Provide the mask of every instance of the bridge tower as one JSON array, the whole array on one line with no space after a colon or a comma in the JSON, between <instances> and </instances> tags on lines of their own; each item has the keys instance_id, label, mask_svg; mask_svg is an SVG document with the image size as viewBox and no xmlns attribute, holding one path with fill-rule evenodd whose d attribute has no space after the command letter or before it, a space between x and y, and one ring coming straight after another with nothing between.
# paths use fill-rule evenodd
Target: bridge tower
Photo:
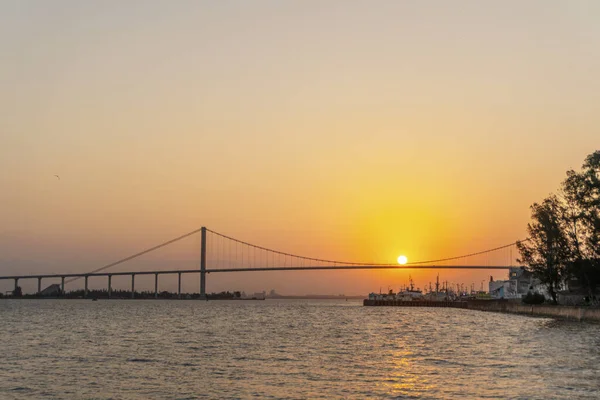
<instances>
[{"instance_id":1,"label":"bridge tower","mask_svg":"<svg viewBox=\"0 0 600 400\"><path fill-rule=\"evenodd\" d=\"M201 243L200 266L200 298L205 300L206 296L206 227L201 227Z\"/></svg>"}]
</instances>

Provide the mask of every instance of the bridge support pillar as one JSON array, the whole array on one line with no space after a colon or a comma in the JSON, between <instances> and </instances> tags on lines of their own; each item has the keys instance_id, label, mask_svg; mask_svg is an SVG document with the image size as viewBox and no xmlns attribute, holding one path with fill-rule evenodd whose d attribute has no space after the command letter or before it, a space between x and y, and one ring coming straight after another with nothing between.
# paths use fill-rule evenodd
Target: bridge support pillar
<instances>
[{"instance_id":1,"label":"bridge support pillar","mask_svg":"<svg viewBox=\"0 0 600 400\"><path fill-rule=\"evenodd\" d=\"M134 299L135 297L135 274L132 274L131 277L131 298Z\"/></svg>"},{"instance_id":2,"label":"bridge support pillar","mask_svg":"<svg viewBox=\"0 0 600 400\"><path fill-rule=\"evenodd\" d=\"M155 299L158 298L158 274L155 274L155 291L154 295Z\"/></svg>"},{"instance_id":3,"label":"bridge support pillar","mask_svg":"<svg viewBox=\"0 0 600 400\"><path fill-rule=\"evenodd\" d=\"M200 298L205 300L206 296L206 227L201 227L201 248L200 271Z\"/></svg>"},{"instance_id":4,"label":"bridge support pillar","mask_svg":"<svg viewBox=\"0 0 600 400\"><path fill-rule=\"evenodd\" d=\"M61 277L61 295L65 296L64 295L65 289L65 277Z\"/></svg>"},{"instance_id":5,"label":"bridge support pillar","mask_svg":"<svg viewBox=\"0 0 600 400\"><path fill-rule=\"evenodd\" d=\"M88 277L86 274L85 279L85 283L84 294L84 298L87 298L88 294Z\"/></svg>"},{"instance_id":6,"label":"bridge support pillar","mask_svg":"<svg viewBox=\"0 0 600 400\"><path fill-rule=\"evenodd\" d=\"M108 297L110 300L112 292L111 281L112 275L108 275Z\"/></svg>"},{"instance_id":7,"label":"bridge support pillar","mask_svg":"<svg viewBox=\"0 0 600 400\"><path fill-rule=\"evenodd\" d=\"M14 287L14 291L17 291L18 285L18 283L19 279L17 278L14 279L15 282Z\"/></svg>"},{"instance_id":8,"label":"bridge support pillar","mask_svg":"<svg viewBox=\"0 0 600 400\"><path fill-rule=\"evenodd\" d=\"M181 273L178 273L178 298L181 299Z\"/></svg>"},{"instance_id":9,"label":"bridge support pillar","mask_svg":"<svg viewBox=\"0 0 600 400\"><path fill-rule=\"evenodd\" d=\"M41 293L41 289L42 291L41 286L42 279L40 276L38 279L38 287L37 294L40 295Z\"/></svg>"}]
</instances>

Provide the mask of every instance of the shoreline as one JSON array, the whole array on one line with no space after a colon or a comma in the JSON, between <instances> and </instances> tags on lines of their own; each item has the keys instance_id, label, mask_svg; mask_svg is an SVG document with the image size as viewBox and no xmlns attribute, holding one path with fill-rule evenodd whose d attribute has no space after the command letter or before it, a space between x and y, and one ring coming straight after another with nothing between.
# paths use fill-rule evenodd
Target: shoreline
<instances>
[{"instance_id":1,"label":"shoreline","mask_svg":"<svg viewBox=\"0 0 600 400\"><path fill-rule=\"evenodd\" d=\"M468 305L468 309L479 311L496 312L507 313L540 317L548 317L552 318L570 320L592 322L600 323L600 308L595 307L575 306L552 305L548 304L530 305L517 302L502 302L492 301L497 304L484 304L486 301L470 301Z\"/></svg>"},{"instance_id":2,"label":"shoreline","mask_svg":"<svg viewBox=\"0 0 600 400\"><path fill-rule=\"evenodd\" d=\"M183 300L214 301L218 300L237 301L278 300L360 300L364 300L366 296L329 296L325 295L305 296L283 296L259 298L237 298L217 297L205 299L194 297L189 298L183 296L179 298L175 295L172 297L160 297L156 298L152 296L144 297L141 296L132 298L133 297L67 297L49 296L39 297L33 296L11 297L1 297L0 300L84 300L157 300L178 301Z\"/></svg>"},{"instance_id":3,"label":"shoreline","mask_svg":"<svg viewBox=\"0 0 600 400\"><path fill-rule=\"evenodd\" d=\"M379 306L406 307L443 307L467 309L477 311L505 313L541 317L600 323L600 308L596 307L551 305L546 304L536 305L530 305L512 301L504 300L470 300L462 302L429 302L421 301L411 304L413 302L408 302L377 300L364 300L363 305L379 307Z\"/></svg>"}]
</instances>

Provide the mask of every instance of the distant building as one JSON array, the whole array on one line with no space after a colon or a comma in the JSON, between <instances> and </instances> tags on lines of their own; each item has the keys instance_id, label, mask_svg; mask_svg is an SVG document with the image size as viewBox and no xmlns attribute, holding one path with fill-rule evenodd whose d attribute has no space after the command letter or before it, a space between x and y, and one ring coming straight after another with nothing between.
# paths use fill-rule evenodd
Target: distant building
<instances>
[{"instance_id":1,"label":"distant building","mask_svg":"<svg viewBox=\"0 0 600 400\"><path fill-rule=\"evenodd\" d=\"M241 294L241 298L247 299L251 299L262 300L266 299L266 292L264 291L262 292L255 292L254 294L247 296L243 291Z\"/></svg>"},{"instance_id":2,"label":"distant building","mask_svg":"<svg viewBox=\"0 0 600 400\"><path fill-rule=\"evenodd\" d=\"M545 289L538 279L534 277L532 273L523 267L511 267L509 270L508 280L503 280L495 281L491 277L489 284L489 293L492 298L497 299L505 298L506 299L519 299L524 296L529 292L539 292L545 295Z\"/></svg>"},{"instance_id":3,"label":"distant building","mask_svg":"<svg viewBox=\"0 0 600 400\"><path fill-rule=\"evenodd\" d=\"M495 299L498 299L505 298L505 287L508 287L508 284L504 281L495 281L491 278L489 283L489 287L488 291L491 297Z\"/></svg>"},{"instance_id":4,"label":"distant building","mask_svg":"<svg viewBox=\"0 0 600 400\"><path fill-rule=\"evenodd\" d=\"M52 284L46 288L39 293L40 296L59 296L61 293L61 286L58 284Z\"/></svg>"}]
</instances>

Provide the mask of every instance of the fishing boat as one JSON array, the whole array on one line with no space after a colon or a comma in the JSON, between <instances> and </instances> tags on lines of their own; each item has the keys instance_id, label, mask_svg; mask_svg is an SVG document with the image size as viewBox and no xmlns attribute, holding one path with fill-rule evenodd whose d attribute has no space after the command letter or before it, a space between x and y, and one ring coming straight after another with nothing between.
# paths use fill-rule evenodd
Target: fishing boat
<instances>
[{"instance_id":1,"label":"fishing boat","mask_svg":"<svg viewBox=\"0 0 600 400\"><path fill-rule=\"evenodd\" d=\"M409 276L409 287L405 288L405 289L400 291L397 295L397 299L403 301L409 301L418 300L423 298L423 294L421 290L418 288L415 289L414 286L411 276Z\"/></svg>"}]
</instances>

